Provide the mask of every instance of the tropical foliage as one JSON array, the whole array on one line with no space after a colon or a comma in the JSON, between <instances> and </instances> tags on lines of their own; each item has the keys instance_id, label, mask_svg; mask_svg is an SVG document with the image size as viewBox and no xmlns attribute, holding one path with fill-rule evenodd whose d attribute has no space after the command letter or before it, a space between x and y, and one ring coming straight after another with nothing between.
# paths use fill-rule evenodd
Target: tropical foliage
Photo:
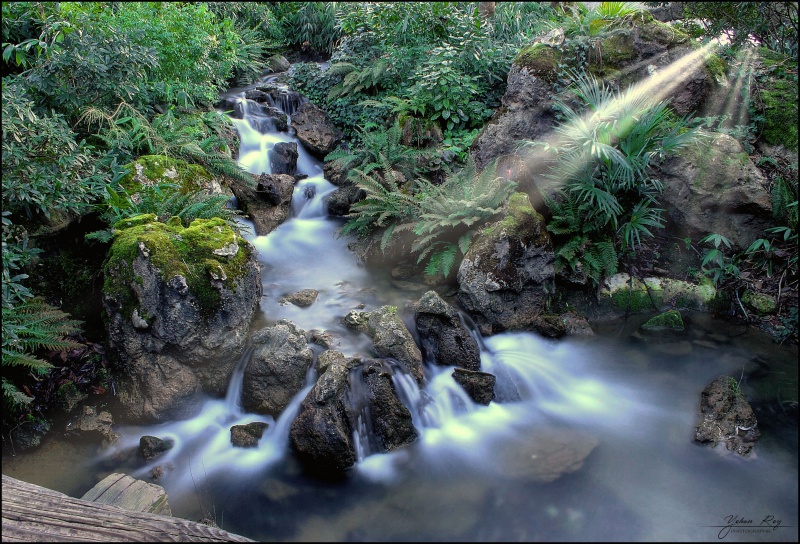
<instances>
[{"instance_id":1,"label":"tropical foliage","mask_svg":"<svg viewBox=\"0 0 800 544\"><path fill-rule=\"evenodd\" d=\"M552 163L547 177L557 186L556 196L547 200L554 218L547 227L561 242L557 251L557 266L586 274L596 283L604 276L615 273L619 263L614 247L634 252L642 245L643 238L652 237L654 229L663 227L662 211L656 202L663 189L660 181L650 176L649 167L652 163L696 141L699 136L696 130L687 129L688 119L677 119L668 108L668 101L653 101L644 93L632 87L623 92L615 91L589 74L572 72L574 94L583 107L577 111L564 99L556 100L555 105L563 119L556 129L557 140L555 144L532 141L524 142L521 147L540 147L549 153Z\"/></svg>"}]
</instances>

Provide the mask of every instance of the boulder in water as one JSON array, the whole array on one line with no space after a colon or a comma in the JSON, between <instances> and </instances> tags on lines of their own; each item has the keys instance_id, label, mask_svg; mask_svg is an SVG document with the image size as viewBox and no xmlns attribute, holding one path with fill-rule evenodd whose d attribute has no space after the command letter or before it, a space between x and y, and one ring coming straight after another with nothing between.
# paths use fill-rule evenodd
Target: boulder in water
<instances>
[{"instance_id":1,"label":"boulder in water","mask_svg":"<svg viewBox=\"0 0 800 544\"><path fill-rule=\"evenodd\" d=\"M757 421L753 411L740 389L738 383L734 378L727 376L720 376L702 390L700 405L700 421L695 430L695 441L701 443L711 443L714 447L723 444L728 451L732 451L741 456L746 457L750 454L760 434Z\"/></svg>"},{"instance_id":2,"label":"boulder in water","mask_svg":"<svg viewBox=\"0 0 800 544\"><path fill-rule=\"evenodd\" d=\"M240 209L249 215L253 222L256 235L262 236L267 235L290 216L292 196L294 190L295 178L286 174L263 174L256 177L255 184L256 190L246 184L232 179L228 179L230 187L238 202Z\"/></svg>"},{"instance_id":3,"label":"boulder in water","mask_svg":"<svg viewBox=\"0 0 800 544\"><path fill-rule=\"evenodd\" d=\"M447 303L434 291L427 291L415 305L415 319L420 340L421 352L426 361L443 366L454 366L477 371L480 367L480 350L477 342L463 324L457 311Z\"/></svg>"},{"instance_id":4,"label":"boulder in water","mask_svg":"<svg viewBox=\"0 0 800 544\"><path fill-rule=\"evenodd\" d=\"M553 428L539 428L533 431L519 436L519 442L497 451L498 467L502 474L515 480L526 480L536 482L553 482L565 474L577 471L582 467L585 460L599 443L597 437L584 431Z\"/></svg>"},{"instance_id":5,"label":"boulder in water","mask_svg":"<svg viewBox=\"0 0 800 544\"><path fill-rule=\"evenodd\" d=\"M320 368L323 373L301 404L298 414L291 426L290 435L291 445L298 457L309 470L329 475L337 474L355 464L357 455L354 432L361 428L358 439L365 441L360 445L369 453L383 453L397 449L414 441L417 436L410 413L400 400L392 380L392 372L396 371L387 362L373 359L348 358L338 352L326 351L320 357Z\"/></svg>"},{"instance_id":6,"label":"boulder in water","mask_svg":"<svg viewBox=\"0 0 800 544\"><path fill-rule=\"evenodd\" d=\"M293 177L297 172L297 162L298 156L297 143L293 142L280 142L275 144L272 150L268 153L271 171L273 175L278 174L287 174Z\"/></svg>"},{"instance_id":7,"label":"boulder in water","mask_svg":"<svg viewBox=\"0 0 800 544\"><path fill-rule=\"evenodd\" d=\"M321 160L328 154L334 150L343 137L343 133L334 125L327 114L311 102L306 102L301 104L292 116L292 126L296 129L297 137L300 141L312 155Z\"/></svg>"},{"instance_id":8,"label":"boulder in water","mask_svg":"<svg viewBox=\"0 0 800 544\"><path fill-rule=\"evenodd\" d=\"M487 405L495 398L495 390L496 378L493 374L460 368L456 368L451 375L457 383L466 391L469 396L476 404Z\"/></svg>"},{"instance_id":9,"label":"boulder in water","mask_svg":"<svg viewBox=\"0 0 800 544\"><path fill-rule=\"evenodd\" d=\"M506 218L492 225L477 238L465 255L459 267L457 277L459 285L458 299L462 306L476 322L478 326L487 328L493 333L509 330L535 330L547 308L548 303L555 289L554 255L552 243L546 230L544 218L532 208L527 195L517 192L512 195L509 201Z\"/></svg>"},{"instance_id":10,"label":"boulder in water","mask_svg":"<svg viewBox=\"0 0 800 544\"><path fill-rule=\"evenodd\" d=\"M132 420L162 421L176 417L187 417L199 408L200 391L215 395L223 395L238 357L243 349L250 322L261 295L260 269L254 248L222 219L197 219L184 229L179 218L174 217L166 224L157 221L154 215L146 214L123 220L114 225L117 233L105 264L104 306L108 321L108 331L112 352L126 370L117 380L124 415Z\"/></svg>"},{"instance_id":11,"label":"boulder in water","mask_svg":"<svg viewBox=\"0 0 800 544\"><path fill-rule=\"evenodd\" d=\"M165 440L155 436L145 435L140 438L139 449L139 453L144 459L148 461L167 451L168 451L174 447L174 440L170 439Z\"/></svg>"},{"instance_id":12,"label":"boulder in water","mask_svg":"<svg viewBox=\"0 0 800 544\"><path fill-rule=\"evenodd\" d=\"M268 423L259 421L241 425L235 425L231 427L231 442L234 447L249 448L257 447L259 441L268 427Z\"/></svg>"},{"instance_id":13,"label":"boulder in water","mask_svg":"<svg viewBox=\"0 0 800 544\"><path fill-rule=\"evenodd\" d=\"M242 406L249 411L278 417L291 400L303 387L309 367L313 362L313 353L308 345L305 332L290 321L281 319L274 326L265 328L253 334L252 339L255 349L251 360L244 372L242 395Z\"/></svg>"}]
</instances>

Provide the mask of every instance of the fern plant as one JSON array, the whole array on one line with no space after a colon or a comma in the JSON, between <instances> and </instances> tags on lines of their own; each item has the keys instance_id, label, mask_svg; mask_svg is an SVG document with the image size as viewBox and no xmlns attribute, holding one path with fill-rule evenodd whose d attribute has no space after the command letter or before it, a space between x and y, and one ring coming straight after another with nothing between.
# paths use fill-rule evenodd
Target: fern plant
<instances>
[{"instance_id":1,"label":"fern plant","mask_svg":"<svg viewBox=\"0 0 800 544\"><path fill-rule=\"evenodd\" d=\"M496 163L489 165L484 170L478 171L470 155L463 169L448 176L440 186L425 180L419 180L420 214L411 221L402 225L397 230L411 229L417 237L411 247L412 251L419 254L416 262L421 263L427 258L426 275L433 276L440 274L445 278L449 276L458 256L465 255L470 246L477 226L487 223L503 211L503 206L518 184L510 182L496 175Z\"/></svg>"},{"instance_id":2,"label":"fern plant","mask_svg":"<svg viewBox=\"0 0 800 544\"><path fill-rule=\"evenodd\" d=\"M179 217L186 228L194 219L207 219L219 217L225 220L234 228L240 230L239 224L234 221L241 214L237 209L228 207L229 198L223 194L211 195L201 190L182 194L177 185L170 183L161 183L151 186L142 187L134 199L123 187L116 191L110 187L106 187L107 195L101 218L111 226L119 220L142 214L155 214L158 220L165 223L172 217ZM86 234L86 239L107 242L113 240L113 232L111 228Z\"/></svg>"},{"instance_id":3,"label":"fern plant","mask_svg":"<svg viewBox=\"0 0 800 544\"><path fill-rule=\"evenodd\" d=\"M412 148L401 144L402 130L397 122L387 129L378 129L369 131L357 129L359 145L347 151L341 147L324 157L326 162L333 162L339 166L352 169L348 172L348 179L354 183L358 183L362 175L367 175L376 170L385 169L384 159L389 166L389 170L400 172L407 180L414 180L421 171L421 164L432 155L428 150Z\"/></svg>"},{"instance_id":4,"label":"fern plant","mask_svg":"<svg viewBox=\"0 0 800 544\"><path fill-rule=\"evenodd\" d=\"M588 74L571 72L570 77L575 81L573 91L587 111L576 111L563 100L556 100L555 105L563 120L556 129L558 141L553 145L527 141L520 146L539 146L550 152L552 163L547 177L559 187L556 198L547 200L555 219L547 228L556 235L557 254L565 248L562 265L568 265L576 272L578 263L595 283L617 269L617 251L608 249L609 242L623 252L635 253L645 237L653 237L653 229L663 228L662 209L657 206L657 199L663 190L661 182L651 177L649 171L652 163L697 141L701 135L688 127L689 119L677 118L669 109L669 100L655 102L632 86L626 92L617 92Z\"/></svg>"},{"instance_id":5,"label":"fern plant","mask_svg":"<svg viewBox=\"0 0 800 544\"><path fill-rule=\"evenodd\" d=\"M69 318L69 315L37 298L32 298L23 303L15 306L2 305L2 357L3 375L2 379L3 401L6 407L15 410L19 409L31 403L33 398L21 390L7 374L21 371L38 376L46 375L53 366L35 354L42 349L56 350L74 348L80 345L64 337L79 331L79 322Z\"/></svg>"},{"instance_id":6,"label":"fern plant","mask_svg":"<svg viewBox=\"0 0 800 544\"><path fill-rule=\"evenodd\" d=\"M341 62L333 64L329 67L327 72L331 75L344 74L342 82L331 88L326 99L330 102L340 97L361 92L377 89L385 79L390 69L390 65L388 61L384 59L378 59L370 65L359 70L354 64L347 62Z\"/></svg>"},{"instance_id":7,"label":"fern plant","mask_svg":"<svg viewBox=\"0 0 800 544\"><path fill-rule=\"evenodd\" d=\"M340 235L356 234L363 238L377 228L387 227L381 242L381 250L384 250L397 225L409 218L419 215L420 211L420 201L403 189L401 185L405 180L399 179L398 172L393 169L386 156L379 152L378 156L381 166L379 171L372 169L368 171L357 168L352 170L358 178L355 184L366 193L366 197L352 205L347 221L340 230Z\"/></svg>"}]
</instances>

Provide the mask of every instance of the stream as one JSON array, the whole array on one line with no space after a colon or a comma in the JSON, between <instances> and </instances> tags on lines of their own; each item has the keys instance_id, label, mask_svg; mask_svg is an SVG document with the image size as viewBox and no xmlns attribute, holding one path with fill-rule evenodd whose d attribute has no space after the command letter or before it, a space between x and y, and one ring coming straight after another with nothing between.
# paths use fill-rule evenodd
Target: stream
<instances>
[{"instance_id":1,"label":"stream","mask_svg":"<svg viewBox=\"0 0 800 544\"><path fill-rule=\"evenodd\" d=\"M173 515L194 520L209 518L223 529L262 541L397 541L668 540L797 541L798 518L797 346L780 346L754 328L732 325L703 314L684 313L687 332L650 342L635 332L649 314L596 328L597 337L549 340L532 333L505 333L482 339L481 368L498 376L498 402L475 406L451 377L452 368L426 366L422 391L406 376L395 374L393 383L411 412L419 437L415 443L391 454L374 454L360 447L358 464L342 480L322 481L305 474L289 452L288 428L317 376L311 367L305 385L278 419L244 412L239 402L243 372L252 351L247 349L237 364L226 398L206 398L197 417L150 426L116 425L122 439L107 451L51 433L37 451L3 458L3 473L79 497L111 471L149 480L155 466L165 471L156 482L167 490ZM395 305L411 329L414 323L410 306L428 289L394 285L387 270L368 269L346 247L350 239L336 237L343 220L327 216L324 200L336 187L324 179L322 167L290 133L254 130L256 109L241 93L246 118L234 121L241 137L240 162L251 173L271 172L267 153L277 142L298 142L298 173L308 176L295 185L291 217L267 236L254 236L251 222L240 219L247 239L257 248L262 269L263 296L252 331L288 318L304 330L326 330L337 342L334 348L349 356L372 356L370 339L343 326L339 318L362 303L367 312L384 305ZM721 373L733 376L756 411L762 434L752 459L746 460L693 443L701 390ZM230 442L230 426L255 421L270 424L256 449L233 448ZM147 463L134 454L144 434L175 440L173 449ZM308 288L320 291L316 301L308 309L281 303L281 297ZM729 516L753 521L727 530Z\"/></svg>"}]
</instances>

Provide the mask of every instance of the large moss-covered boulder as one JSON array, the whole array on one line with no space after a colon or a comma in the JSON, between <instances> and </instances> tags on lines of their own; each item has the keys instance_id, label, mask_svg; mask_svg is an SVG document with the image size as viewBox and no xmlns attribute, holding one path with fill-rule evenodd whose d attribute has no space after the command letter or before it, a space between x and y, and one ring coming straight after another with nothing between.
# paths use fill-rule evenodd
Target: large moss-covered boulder
<instances>
[{"instance_id":1,"label":"large moss-covered boulder","mask_svg":"<svg viewBox=\"0 0 800 544\"><path fill-rule=\"evenodd\" d=\"M510 198L505 218L489 227L475 240L462 261L457 276L459 286L458 299L462 306L485 332L500 332L506 330L535 330L546 310L547 303L554 290L554 258L553 247L542 216L533 209L526 194L515 192Z\"/></svg>"},{"instance_id":2,"label":"large moss-covered boulder","mask_svg":"<svg viewBox=\"0 0 800 544\"><path fill-rule=\"evenodd\" d=\"M238 356L242 351L250 321L261 297L260 269L254 248L222 219L197 219L186 228L176 216L166 224L157 221L152 213L123 220L114 225L116 234L105 265L104 302L110 345L122 369L118 377L119 399L124 408L124 416L131 420L158 421L193 413L199 393L223 395Z\"/></svg>"}]
</instances>

